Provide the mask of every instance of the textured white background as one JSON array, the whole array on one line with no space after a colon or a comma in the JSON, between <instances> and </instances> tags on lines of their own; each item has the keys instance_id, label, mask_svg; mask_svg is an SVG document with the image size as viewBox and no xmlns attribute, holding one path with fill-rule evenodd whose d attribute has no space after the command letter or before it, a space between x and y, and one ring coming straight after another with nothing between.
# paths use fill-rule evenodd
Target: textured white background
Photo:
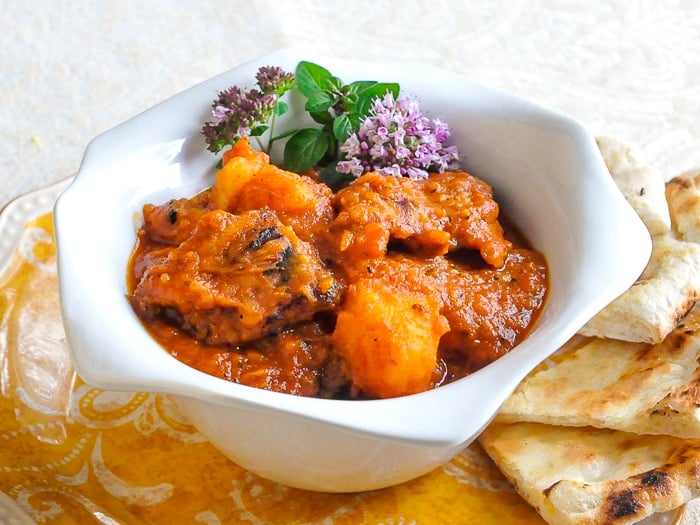
<instances>
[{"instance_id":1,"label":"textured white background","mask_svg":"<svg viewBox=\"0 0 700 525\"><path fill-rule=\"evenodd\" d=\"M361 1L357 0L71 0L0 0L0 207L13 196L76 172L88 140L138 112L198 82L271 50L300 43L320 48L336 56L431 63L575 115L595 133L613 135L641 146L651 162L669 176L700 165L700 0L619 0L615 1L535 0L460 1L442 0Z\"/></svg>"}]
</instances>

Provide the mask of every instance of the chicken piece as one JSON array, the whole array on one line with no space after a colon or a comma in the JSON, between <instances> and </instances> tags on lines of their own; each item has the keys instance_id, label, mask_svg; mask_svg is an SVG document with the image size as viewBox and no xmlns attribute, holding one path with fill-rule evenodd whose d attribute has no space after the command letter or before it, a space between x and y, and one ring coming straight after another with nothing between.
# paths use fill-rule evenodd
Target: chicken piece
<instances>
[{"instance_id":1,"label":"chicken piece","mask_svg":"<svg viewBox=\"0 0 700 525\"><path fill-rule=\"evenodd\" d=\"M490 185L482 180L463 172L454 171L440 174L433 174L429 179L418 181L427 197L430 205L445 215L441 219L442 229L450 235L450 251L462 248L478 250L486 263L495 268L499 268L505 263L506 258L512 247L512 243L505 239L503 229L498 220L499 206L493 198L493 191Z\"/></svg>"},{"instance_id":2,"label":"chicken piece","mask_svg":"<svg viewBox=\"0 0 700 525\"><path fill-rule=\"evenodd\" d=\"M375 173L368 173L341 190L335 196L334 204L338 213L331 227L335 236L340 239L340 249L343 253L343 257L362 260L381 257L385 254L390 240L400 240L417 251L427 252L432 255L438 255L446 253L449 247L450 236L441 230L440 213L428 203L426 196L417 182L406 178L389 177Z\"/></svg>"},{"instance_id":3,"label":"chicken piece","mask_svg":"<svg viewBox=\"0 0 700 525\"><path fill-rule=\"evenodd\" d=\"M184 198L171 200L161 205L146 204L143 208L144 228L148 232L150 239L156 242L174 245L178 245L191 235L200 217L209 211L209 201L208 196L205 192L190 199Z\"/></svg>"},{"instance_id":4,"label":"chicken piece","mask_svg":"<svg viewBox=\"0 0 700 525\"><path fill-rule=\"evenodd\" d=\"M217 210L202 215L189 238L169 251L157 250L149 266L136 260L133 267L142 269L131 297L132 303L139 314L146 318L162 315L168 317L197 338L212 344L240 344L278 333L283 328L312 318L315 313L332 308L339 298L339 285L320 260L314 248L298 238L292 229L282 224L273 212L267 210L246 212L239 215ZM138 259L148 259L149 253L139 254Z\"/></svg>"},{"instance_id":5,"label":"chicken piece","mask_svg":"<svg viewBox=\"0 0 700 525\"><path fill-rule=\"evenodd\" d=\"M493 199L491 186L464 172L447 172L442 174L435 174L425 180L389 177L374 173L364 175L337 193L334 201L338 214L331 227L340 239L339 248L343 255L355 260L376 258L385 254L390 241L401 241L411 252L430 258L461 248L478 249L484 260L493 267L501 267L512 245L503 237L503 230L498 221L498 205Z\"/></svg>"}]
</instances>

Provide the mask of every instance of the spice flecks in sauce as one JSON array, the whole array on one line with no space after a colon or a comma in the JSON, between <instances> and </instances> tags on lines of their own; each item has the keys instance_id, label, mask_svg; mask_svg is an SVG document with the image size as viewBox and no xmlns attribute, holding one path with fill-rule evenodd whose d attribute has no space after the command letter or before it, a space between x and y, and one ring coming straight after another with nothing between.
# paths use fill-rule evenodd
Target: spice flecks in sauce
<instances>
[{"instance_id":1,"label":"spice flecks in sauce","mask_svg":"<svg viewBox=\"0 0 700 525\"><path fill-rule=\"evenodd\" d=\"M298 395L349 398L392 397L422 391L462 377L498 358L520 342L534 322L547 294L547 271L544 259L513 231L505 235L490 185L466 173L452 170L421 181L367 173L335 194L312 177L286 172L269 163L269 158L242 140L226 155L213 187L193 197L144 207L144 220L130 270L131 303L155 338L177 358L203 371L236 382Z\"/></svg>"}]
</instances>

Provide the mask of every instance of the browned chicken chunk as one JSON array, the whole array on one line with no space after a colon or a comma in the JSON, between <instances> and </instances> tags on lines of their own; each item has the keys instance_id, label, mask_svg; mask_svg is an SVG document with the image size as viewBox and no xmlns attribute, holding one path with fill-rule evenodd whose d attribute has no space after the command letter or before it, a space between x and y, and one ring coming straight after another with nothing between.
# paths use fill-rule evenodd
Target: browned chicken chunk
<instances>
[{"instance_id":1,"label":"browned chicken chunk","mask_svg":"<svg viewBox=\"0 0 700 525\"><path fill-rule=\"evenodd\" d=\"M212 344L240 344L276 334L283 328L312 318L315 313L331 308L337 299L338 286L333 277L320 261L314 248L297 237L292 229L282 224L273 212L267 210L246 212L236 215L220 210L202 214L188 239L169 251L161 260L152 263L139 278L131 297L135 308L147 318L162 314L178 320L183 329Z\"/></svg>"},{"instance_id":2,"label":"browned chicken chunk","mask_svg":"<svg viewBox=\"0 0 700 525\"><path fill-rule=\"evenodd\" d=\"M296 395L358 399L393 397L418 392L456 380L484 366L510 350L526 336L544 303L548 282L546 262L508 221L499 224L499 208L490 185L465 172L432 173L425 181L367 173L335 193L319 181L319 174L296 175L269 164L269 157L242 139L226 154L213 186L191 198L144 206L144 224L130 265L129 292L136 311L160 343L181 361L225 380Z\"/></svg>"},{"instance_id":3,"label":"browned chicken chunk","mask_svg":"<svg viewBox=\"0 0 700 525\"><path fill-rule=\"evenodd\" d=\"M340 232L340 249L348 255L369 258L381 257L385 254L390 241L399 241L405 244L411 251L428 257L441 255L459 248L478 249L485 261L496 268L502 266L512 245L503 237L503 230L498 220L498 205L493 199L491 187L484 182L464 172L447 172L433 175L428 180L389 177L374 173L364 175L336 194L335 203L339 211L332 227L334 232Z\"/></svg>"}]
</instances>

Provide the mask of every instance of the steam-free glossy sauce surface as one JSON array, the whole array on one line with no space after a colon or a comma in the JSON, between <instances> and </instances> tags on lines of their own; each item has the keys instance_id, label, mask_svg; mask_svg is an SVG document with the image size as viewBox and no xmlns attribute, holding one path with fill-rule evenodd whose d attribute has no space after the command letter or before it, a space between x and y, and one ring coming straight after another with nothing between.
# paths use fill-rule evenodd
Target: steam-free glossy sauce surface
<instances>
[{"instance_id":1,"label":"steam-free glossy sauce surface","mask_svg":"<svg viewBox=\"0 0 700 525\"><path fill-rule=\"evenodd\" d=\"M547 263L513 228L504 233L490 185L459 170L433 175L424 181L367 174L335 193L312 177L295 175L269 164L269 159L242 140L226 155L213 187L193 197L144 207L144 222L129 270L131 303L154 338L176 358L202 371L234 382L298 395L357 399L399 396L433 388L477 370L510 350L526 336L542 307L547 291Z\"/></svg>"}]
</instances>

